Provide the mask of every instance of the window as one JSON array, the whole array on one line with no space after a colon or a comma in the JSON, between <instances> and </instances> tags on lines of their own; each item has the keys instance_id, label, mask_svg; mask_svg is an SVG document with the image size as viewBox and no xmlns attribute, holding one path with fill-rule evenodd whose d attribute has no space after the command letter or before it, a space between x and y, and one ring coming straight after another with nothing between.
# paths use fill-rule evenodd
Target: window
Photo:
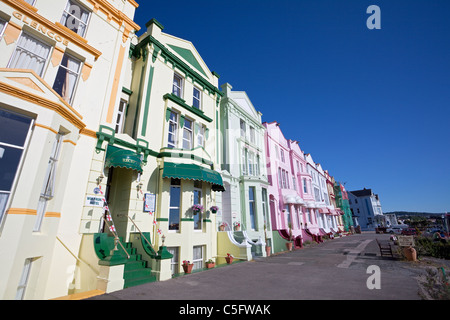
<instances>
[{"instance_id":1,"label":"window","mask_svg":"<svg viewBox=\"0 0 450 320\"><path fill-rule=\"evenodd\" d=\"M50 156L46 173L38 204L37 211L37 216L34 227L33 231L36 232L40 231L41 226L44 215L45 214L47 205L49 200L53 199L55 189L56 169L61 147L63 135L64 134L58 133L55 138L52 151Z\"/></svg>"},{"instance_id":2,"label":"window","mask_svg":"<svg viewBox=\"0 0 450 320\"><path fill-rule=\"evenodd\" d=\"M4 32L5 28L6 30L7 21L4 20L0 18L0 40L2 39Z\"/></svg>"},{"instance_id":3,"label":"window","mask_svg":"<svg viewBox=\"0 0 450 320\"><path fill-rule=\"evenodd\" d=\"M197 142L197 146L204 147L205 147L205 126L200 124L198 124Z\"/></svg>"},{"instance_id":4,"label":"window","mask_svg":"<svg viewBox=\"0 0 450 320\"><path fill-rule=\"evenodd\" d=\"M248 155L248 173L250 176L254 175L254 154L253 152L249 152Z\"/></svg>"},{"instance_id":5,"label":"window","mask_svg":"<svg viewBox=\"0 0 450 320\"><path fill-rule=\"evenodd\" d=\"M17 43L15 51L9 64L9 68L18 69L30 69L36 72L40 76L42 77L49 55L51 47L43 42L23 32Z\"/></svg>"},{"instance_id":6,"label":"window","mask_svg":"<svg viewBox=\"0 0 450 320\"><path fill-rule=\"evenodd\" d=\"M173 256L171 259L171 274L174 275L178 273L179 254L179 248L177 247L167 247L167 251L173 255Z\"/></svg>"},{"instance_id":7,"label":"window","mask_svg":"<svg viewBox=\"0 0 450 320\"><path fill-rule=\"evenodd\" d=\"M61 24L65 26L82 37L85 37L89 16L90 16L90 12L77 2L72 0L68 0L61 19Z\"/></svg>"},{"instance_id":8,"label":"window","mask_svg":"<svg viewBox=\"0 0 450 320\"><path fill-rule=\"evenodd\" d=\"M33 259L29 258L25 260L24 266L22 272L21 278L20 278L16 294L15 300L24 300L29 277L32 263Z\"/></svg>"},{"instance_id":9,"label":"window","mask_svg":"<svg viewBox=\"0 0 450 320\"><path fill-rule=\"evenodd\" d=\"M307 181L304 177L303 182L303 187L304 193L308 193L307 185Z\"/></svg>"},{"instance_id":10,"label":"window","mask_svg":"<svg viewBox=\"0 0 450 320\"><path fill-rule=\"evenodd\" d=\"M169 122L168 139L168 147L171 148L176 148L177 146L177 140L178 120L178 114L174 112L171 111L170 114Z\"/></svg>"},{"instance_id":11,"label":"window","mask_svg":"<svg viewBox=\"0 0 450 320\"><path fill-rule=\"evenodd\" d=\"M255 171L255 175L258 176L260 175L260 157L258 154L256 157Z\"/></svg>"},{"instance_id":12,"label":"window","mask_svg":"<svg viewBox=\"0 0 450 320\"><path fill-rule=\"evenodd\" d=\"M201 109L201 91L195 87L193 89L193 107L198 108L196 109Z\"/></svg>"},{"instance_id":13,"label":"window","mask_svg":"<svg viewBox=\"0 0 450 320\"><path fill-rule=\"evenodd\" d=\"M284 151L283 149L280 150L281 154L281 159L283 163L285 162Z\"/></svg>"},{"instance_id":14,"label":"window","mask_svg":"<svg viewBox=\"0 0 450 320\"><path fill-rule=\"evenodd\" d=\"M65 101L71 104L73 99L73 95L79 76L79 74L81 67L82 62L65 53L63 57L57 73L53 88Z\"/></svg>"},{"instance_id":15,"label":"window","mask_svg":"<svg viewBox=\"0 0 450 320\"><path fill-rule=\"evenodd\" d=\"M16 180L18 175L18 169L23 158L24 152L30 136L33 120L27 117L2 109L0 109L0 194L0 221L1 221L7 208L8 202Z\"/></svg>"},{"instance_id":16,"label":"window","mask_svg":"<svg viewBox=\"0 0 450 320\"><path fill-rule=\"evenodd\" d=\"M276 157L279 161L280 158L278 145L275 145L275 147L276 153L275 151L276 155Z\"/></svg>"},{"instance_id":17,"label":"window","mask_svg":"<svg viewBox=\"0 0 450 320\"><path fill-rule=\"evenodd\" d=\"M296 179L293 175L292 179L293 185L294 190L297 190L296 181Z\"/></svg>"},{"instance_id":18,"label":"window","mask_svg":"<svg viewBox=\"0 0 450 320\"><path fill-rule=\"evenodd\" d=\"M173 82L172 94L173 94L181 98L182 98L183 92L183 78L179 75L175 73L174 75Z\"/></svg>"},{"instance_id":19,"label":"window","mask_svg":"<svg viewBox=\"0 0 450 320\"><path fill-rule=\"evenodd\" d=\"M267 229L269 229L269 226L267 225L269 217L268 216L267 196L267 189L263 188L262 189L262 206L264 219L266 226Z\"/></svg>"},{"instance_id":20,"label":"window","mask_svg":"<svg viewBox=\"0 0 450 320\"><path fill-rule=\"evenodd\" d=\"M125 114L127 103L127 101L123 99L120 100L117 116L115 129L115 133L123 133L123 128L125 120Z\"/></svg>"},{"instance_id":21,"label":"window","mask_svg":"<svg viewBox=\"0 0 450 320\"><path fill-rule=\"evenodd\" d=\"M247 174L247 150L248 149L244 148L242 150L242 159L241 157L242 165L242 174L245 175Z\"/></svg>"},{"instance_id":22,"label":"window","mask_svg":"<svg viewBox=\"0 0 450 320\"><path fill-rule=\"evenodd\" d=\"M287 203L285 206L285 212L287 219L288 227L291 223L291 216L289 206Z\"/></svg>"},{"instance_id":23,"label":"window","mask_svg":"<svg viewBox=\"0 0 450 320\"><path fill-rule=\"evenodd\" d=\"M199 245L201 246L194 246L193 249L193 261L192 261L194 265L193 268L193 270L202 269L203 267L203 246Z\"/></svg>"},{"instance_id":24,"label":"window","mask_svg":"<svg viewBox=\"0 0 450 320\"><path fill-rule=\"evenodd\" d=\"M194 198L193 205L197 204L201 205L202 203L202 182L195 179L194 184ZM199 212L193 216L194 222L194 230L202 230L202 213Z\"/></svg>"},{"instance_id":25,"label":"window","mask_svg":"<svg viewBox=\"0 0 450 320\"><path fill-rule=\"evenodd\" d=\"M255 187L249 187L249 213L250 217L251 227L252 230L256 230L256 220L255 222L256 216L255 197Z\"/></svg>"},{"instance_id":26,"label":"window","mask_svg":"<svg viewBox=\"0 0 450 320\"><path fill-rule=\"evenodd\" d=\"M169 230L176 231L180 230L179 229L180 217L181 183L180 179L171 179L170 193L169 212Z\"/></svg>"},{"instance_id":27,"label":"window","mask_svg":"<svg viewBox=\"0 0 450 320\"><path fill-rule=\"evenodd\" d=\"M37 0L24 0L24 1L33 6L34 6L34 5L36 1Z\"/></svg>"},{"instance_id":28,"label":"window","mask_svg":"<svg viewBox=\"0 0 450 320\"><path fill-rule=\"evenodd\" d=\"M240 129L241 137L245 139L246 137L246 126L245 121L241 119L240 122Z\"/></svg>"},{"instance_id":29,"label":"window","mask_svg":"<svg viewBox=\"0 0 450 320\"><path fill-rule=\"evenodd\" d=\"M184 123L183 132L183 149L192 149L192 137L193 137L192 133L192 129L193 123L191 120L185 119Z\"/></svg>"},{"instance_id":30,"label":"window","mask_svg":"<svg viewBox=\"0 0 450 320\"><path fill-rule=\"evenodd\" d=\"M250 141L253 143L255 143L255 130L254 128L250 126Z\"/></svg>"},{"instance_id":31,"label":"window","mask_svg":"<svg viewBox=\"0 0 450 320\"><path fill-rule=\"evenodd\" d=\"M278 169L278 180L279 188L283 188L282 179L282 171L280 167Z\"/></svg>"}]
</instances>

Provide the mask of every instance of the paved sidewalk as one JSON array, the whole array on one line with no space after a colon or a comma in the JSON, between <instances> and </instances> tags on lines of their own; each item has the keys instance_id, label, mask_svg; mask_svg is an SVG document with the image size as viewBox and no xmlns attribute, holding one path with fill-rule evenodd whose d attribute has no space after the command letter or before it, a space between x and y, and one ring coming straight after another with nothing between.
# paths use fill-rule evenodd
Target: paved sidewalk
<instances>
[{"instance_id":1,"label":"paved sidewalk","mask_svg":"<svg viewBox=\"0 0 450 320\"><path fill-rule=\"evenodd\" d=\"M162 282L156 282L129 288L108 294L93 297L87 300L261 300L420 300L418 278L424 271L410 262L381 257L375 239L390 239L388 234L363 233L335 239L296 250L246 262L241 262L205 271L182 276ZM378 266L380 271L380 289L368 289L367 282L372 273L368 273L368 266Z\"/></svg>"}]
</instances>

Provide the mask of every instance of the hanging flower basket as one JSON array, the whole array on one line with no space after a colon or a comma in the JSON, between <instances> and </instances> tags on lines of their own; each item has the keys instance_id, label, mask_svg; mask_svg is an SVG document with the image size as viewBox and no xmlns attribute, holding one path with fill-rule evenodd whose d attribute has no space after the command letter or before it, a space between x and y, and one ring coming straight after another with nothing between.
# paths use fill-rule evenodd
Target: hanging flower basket
<instances>
[{"instance_id":1,"label":"hanging flower basket","mask_svg":"<svg viewBox=\"0 0 450 320\"><path fill-rule=\"evenodd\" d=\"M199 204L196 204L192 206L192 210L194 215L195 215L202 212L204 208L203 207L203 206Z\"/></svg>"},{"instance_id":2,"label":"hanging flower basket","mask_svg":"<svg viewBox=\"0 0 450 320\"><path fill-rule=\"evenodd\" d=\"M210 209L210 211L214 214L216 214L219 209L217 206L212 206Z\"/></svg>"}]
</instances>

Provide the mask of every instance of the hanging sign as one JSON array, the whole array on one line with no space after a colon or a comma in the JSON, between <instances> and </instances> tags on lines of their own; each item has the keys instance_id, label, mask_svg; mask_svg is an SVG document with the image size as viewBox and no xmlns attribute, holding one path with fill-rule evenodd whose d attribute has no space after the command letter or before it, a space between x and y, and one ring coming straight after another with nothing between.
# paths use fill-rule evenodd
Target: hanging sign
<instances>
[{"instance_id":1,"label":"hanging sign","mask_svg":"<svg viewBox=\"0 0 450 320\"><path fill-rule=\"evenodd\" d=\"M147 192L144 196L144 212L155 212L156 206L156 194L148 193Z\"/></svg>"}]
</instances>

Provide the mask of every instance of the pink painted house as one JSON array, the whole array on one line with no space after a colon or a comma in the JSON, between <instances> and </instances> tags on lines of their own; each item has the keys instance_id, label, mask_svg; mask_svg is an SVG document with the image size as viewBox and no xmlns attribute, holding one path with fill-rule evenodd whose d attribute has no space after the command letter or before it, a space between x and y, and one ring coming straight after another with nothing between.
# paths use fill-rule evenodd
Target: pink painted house
<instances>
[{"instance_id":1,"label":"pink painted house","mask_svg":"<svg viewBox=\"0 0 450 320\"><path fill-rule=\"evenodd\" d=\"M265 135L266 143L266 157L269 185L268 189L269 195L271 220L274 233L273 242L274 252L285 250L281 244L289 239L289 225L291 229L295 247L301 247L305 240L313 240L320 241L320 237L315 237L316 233L319 229L317 218L314 211L316 207L314 196L312 190L312 178L307 169L307 163L305 160L304 154L297 141L286 139L281 130L278 122L263 123L267 130Z\"/></svg>"}]
</instances>

